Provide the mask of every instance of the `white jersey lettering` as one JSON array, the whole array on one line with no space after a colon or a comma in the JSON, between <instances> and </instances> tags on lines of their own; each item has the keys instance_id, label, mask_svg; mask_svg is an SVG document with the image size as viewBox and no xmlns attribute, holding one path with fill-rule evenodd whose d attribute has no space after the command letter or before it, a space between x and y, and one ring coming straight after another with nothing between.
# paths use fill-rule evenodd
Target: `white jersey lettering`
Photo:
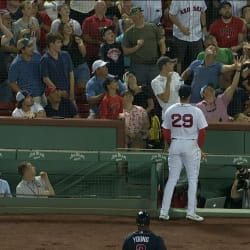
<instances>
[{"instance_id":1,"label":"white jersey lettering","mask_svg":"<svg viewBox=\"0 0 250 250\"><path fill-rule=\"evenodd\" d=\"M134 244L135 243L148 243L149 241L149 237L145 236L137 236L133 237Z\"/></svg>"},{"instance_id":2,"label":"white jersey lettering","mask_svg":"<svg viewBox=\"0 0 250 250\"><path fill-rule=\"evenodd\" d=\"M199 130L204 128L207 127L207 123L205 117L200 109L190 104L185 104L177 103L168 108L164 114L162 127L166 129L170 129L171 131L171 136L172 138L181 139L192 139L194 140L198 138Z\"/></svg>"}]
</instances>

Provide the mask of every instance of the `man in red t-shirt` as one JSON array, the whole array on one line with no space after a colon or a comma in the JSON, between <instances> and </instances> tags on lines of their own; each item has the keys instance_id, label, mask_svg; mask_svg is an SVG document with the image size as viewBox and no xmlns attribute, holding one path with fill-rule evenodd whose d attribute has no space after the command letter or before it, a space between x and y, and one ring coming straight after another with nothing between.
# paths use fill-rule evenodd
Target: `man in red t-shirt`
<instances>
[{"instance_id":1,"label":"man in red t-shirt","mask_svg":"<svg viewBox=\"0 0 250 250\"><path fill-rule=\"evenodd\" d=\"M2 9L6 8L6 0L1 0L0 3L0 9Z\"/></svg>"},{"instance_id":2,"label":"man in red t-shirt","mask_svg":"<svg viewBox=\"0 0 250 250\"><path fill-rule=\"evenodd\" d=\"M209 33L215 36L218 42L218 46L224 48L229 48L234 52L238 52L242 47L242 41L244 40L245 36L245 28L244 24L242 20L236 17L232 16L232 7L230 2L226 2L221 3L219 9L219 13L221 17L221 18L212 23L209 30Z\"/></svg>"},{"instance_id":3,"label":"man in red t-shirt","mask_svg":"<svg viewBox=\"0 0 250 250\"><path fill-rule=\"evenodd\" d=\"M87 58L88 63L91 67L92 63L97 59L98 59L98 55L100 47L100 45L102 42L100 31L103 27L110 26L114 25L113 24L112 20L108 19L105 15L107 7L106 8L106 3L103 1L98 0L95 5L94 10L95 10L95 14L85 19L82 24L83 38L86 44Z\"/></svg>"}]
</instances>

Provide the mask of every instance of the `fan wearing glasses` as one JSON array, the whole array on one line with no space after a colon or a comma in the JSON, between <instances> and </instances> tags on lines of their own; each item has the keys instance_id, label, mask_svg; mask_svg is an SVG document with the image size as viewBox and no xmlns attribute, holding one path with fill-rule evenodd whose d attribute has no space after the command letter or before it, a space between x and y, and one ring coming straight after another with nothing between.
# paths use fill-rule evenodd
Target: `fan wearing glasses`
<instances>
[{"instance_id":1,"label":"fan wearing glasses","mask_svg":"<svg viewBox=\"0 0 250 250\"><path fill-rule=\"evenodd\" d=\"M205 116L208 123L213 122L225 122L230 121L233 119L228 115L227 108L227 107L232 98L237 87L239 82L241 69L242 59L236 59L235 64L236 71L235 72L232 83L223 93L217 96L216 97L215 90L212 84L208 84L202 87L200 91L200 94L203 99L202 101L196 104L196 106L200 108L203 112Z\"/></svg>"}]
</instances>

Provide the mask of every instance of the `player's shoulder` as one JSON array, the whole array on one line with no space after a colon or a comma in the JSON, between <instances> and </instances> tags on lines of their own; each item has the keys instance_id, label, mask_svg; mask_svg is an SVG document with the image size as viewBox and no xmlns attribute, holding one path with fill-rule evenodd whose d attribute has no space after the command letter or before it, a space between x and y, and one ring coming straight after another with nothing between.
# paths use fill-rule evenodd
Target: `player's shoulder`
<instances>
[{"instance_id":1,"label":"player's shoulder","mask_svg":"<svg viewBox=\"0 0 250 250\"><path fill-rule=\"evenodd\" d=\"M167 108L165 112L167 113L176 112L178 111L181 106L181 103L175 103L173 104Z\"/></svg>"}]
</instances>

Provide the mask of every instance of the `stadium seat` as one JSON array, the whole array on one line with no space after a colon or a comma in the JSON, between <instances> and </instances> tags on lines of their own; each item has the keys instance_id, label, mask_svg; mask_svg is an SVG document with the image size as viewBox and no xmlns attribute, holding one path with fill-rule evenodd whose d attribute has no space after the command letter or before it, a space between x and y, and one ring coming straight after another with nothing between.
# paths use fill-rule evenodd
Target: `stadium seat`
<instances>
[{"instance_id":1,"label":"stadium seat","mask_svg":"<svg viewBox=\"0 0 250 250\"><path fill-rule=\"evenodd\" d=\"M80 117L83 118L87 118L89 114L89 104L85 103L81 103L83 104L77 104L78 108L78 112Z\"/></svg>"},{"instance_id":2,"label":"stadium seat","mask_svg":"<svg viewBox=\"0 0 250 250\"><path fill-rule=\"evenodd\" d=\"M0 116L11 116L11 114L15 107L15 104L10 102L0 102Z\"/></svg>"}]
</instances>

